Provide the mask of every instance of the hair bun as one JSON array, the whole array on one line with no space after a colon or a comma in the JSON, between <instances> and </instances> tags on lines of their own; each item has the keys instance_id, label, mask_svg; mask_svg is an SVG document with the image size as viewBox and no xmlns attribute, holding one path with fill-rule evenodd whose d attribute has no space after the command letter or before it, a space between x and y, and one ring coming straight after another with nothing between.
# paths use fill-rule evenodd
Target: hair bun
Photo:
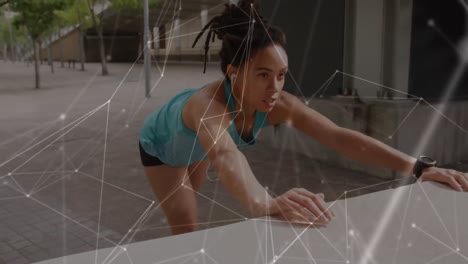
<instances>
[{"instance_id":1,"label":"hair bun","mask_svg":"<svg viewBox=\"0 0 468 264\"><path fill-rule=\"evenodd\" d=\"M225 9L221 15L213 17L203 28L196 38L192 46L193 48L206 30L208 33L206 38L204 47L205 51L205 60L204 73L206 70L206 60L209 48L209 43L214 41L216 37L222 41L227 36L234 38L238 38L242 40L251 29L252 26L263 30L268 27L268 23L260 14L260 0L239 0L238 3L233 2L225 4ZM252 24L253 21L256 24Z\"/></svg>"},{"instance_id":2,"label":"hair bun","mask_svg":"<svg viewBox=\"0 0 468 264\"><path fill-rule=\"evenodd\" d=\"M252 5L256 11L259 12L260 10L260 1L258 0L239 0L237 4L238 8L242 9L242 10L247 12L248 13L250 12L251 8Z\"/></svg>"}]
</instances>

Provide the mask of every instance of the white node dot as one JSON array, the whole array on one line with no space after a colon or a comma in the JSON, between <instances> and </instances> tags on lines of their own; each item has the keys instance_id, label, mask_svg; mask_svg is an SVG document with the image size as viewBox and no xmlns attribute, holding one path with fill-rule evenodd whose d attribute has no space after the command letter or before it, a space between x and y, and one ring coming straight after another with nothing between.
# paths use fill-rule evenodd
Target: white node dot
<instances>
[{"instance_id":1,"label":"white node dot","mask_svg":"<svg viewBox=\"0 0 468 264\"><path fill-rule=\"evenodd\" d=\"M349 233L350 236L354 236L355 233L353 229L351 229L350 228Z\"/></svg>"},{"instance_id":2,"label":"white node dot","mask_svg":"<svg viewBox=\"0 0 468 264\"><path fill-rule=\"evenodd\" d=\"M59 117L60 120L65 120L66 116L65 114L61 114Z\"/></svg>"},{"instance_id":3,"label":"white node dot","mask_svg":"<svg viewBox=\"0 0 468 264\"><path fill-rule=\"evenodd\" d=\"M251 3L251 7L253 7L253 3Z\"/></svg>"},{"instance_id":4,"label":"white node dot","mask_svg":"<svg viewBox=\"0 0 468 264\"><path fill-rule=\"evenodd\" d=\"M460 248L457 248L456 251L459 252L460 250Z\"/></svg>"},{"instance_id":5,"label":"white node dot","mask_svg":"<svg viewBox=\"0 0 468 264\"><path fill-rule=\"evenodd\" d=\"M336 68L335 73L338 73L340 71L337 69Z\"/></svg>"},{"instance_id":6,"label":"white node dot","mask_svg":"<svg viewBox=\"0 0 468 264\"><path fill-rule=\"evenodd\" d=\"M391 139L394 137L390 136L387 138Z\"/></svg>"},{"instance_id":7,"label":"white node dot","mask_svg":"<svg viewBox=\"0 0 468 264\"><path fill-rule=\"evenodd\" d=\"M75 173L78 172L78 169L75 169L74 171Z\"/></svg>"},{"instance_id":8,"label":"white node dot","mask_svg":"<svg viewBox=\"0 0 468 264\"><path fill-rule=\"evenodd\" d=\"M215 142L214 140L214 144L217 144L216 140Z\"/></svg>"},{"instance_id":9,"label":"white node dot","mask_svg":"<svg viewBox=\"0 0 468 264\"><path fill-rule=\"evenodd\" d=\"M9 173L8 172L8 176L11 176L13 174Z\"/></svg>"},{"instance_id":10,"label":"white node dot","mask_svg":"<svg viewBox=\"0 0 468 264\"><path fill-rule=\"evenodd\" d=\"M411 226L412 228L416 228L416 224L414 223L412 223Z\"/></svg>"},{"instance_id":11,"label":"white node dot","mask_svg":"<svg viewBox=\"0 0 468 264\"><path fill-rule=\"evenodd\" d=\"M128 232L132 232L132 229L129 229Z\"/></svg>"},{"instance_id":12,"label":"white node dot","mask_svg":"<svg viewBox=\"0 0 468 264\"><path fill-rule=\"evenodd\" d=\"M412 242L408 243L408 247L412 247L412 243L410 243Z\"/></svg>"},{"instance_id":13,"label":"white node dot","mask_svg":"<svg viewBox=\"0 0 468 264\"><path fill-rule=\"evenodd\" d=\"M123 114L124 113L126 112L126 111L125 107L124 109L121 110Z\"/></svg>"},{"instance_id":14,"label":"white node dot","mask_svg":"<svg viewBox=\"0 0 468 264\"><path fill-rule=\"evenodd\" d=\"M255 21L257 20L253 19L253 23L257 22Z\"/></svg>"},{"instance_id":15,"label":"white node dot","mask_svg":"<svg viewBox=\"0 0 468 264\"><path fill-rule=\"evenodd\" d=\"M161 77L164 77L164 74L161 74Z\"/></svg>"},{"instance_id":16,"label":"white node dot","mask_svg":"<svg viewBox=\"0 0 468 264\"><path fill-rule=\"evenodd\" d=\"M28 198L31 196L28 194L25 196Z\"/></svg>"},{"instance_id":17,"label":"white node dot","mask_svg":"<svg viewBox=\"0 0 468 264\"><path fill-rule=\"evenodd\" d=\"M127 248L123 247L122 246L122 250L127 251Z\"/></svg>"},{"instance_id":18,"label":"white node dot","mask_svg":"<svg viewBox=\"0 0 468 264\"><path fill-rule=\"evenodd\" d=\"M129 126L129 124L126 124L125 127L128 128Z\"/></svg>"},{"instance_id":19,"label":"white node dot","mask_svg":"<svg viewBox=\"0 0 468 264\"><path fill-rule=\"evenodd\" d=\"M427 23L429 25L427 26L434 27L435 26L435 22L434 19L429 19Z\"/></svg>"},{"instance_id":20,"label":"white node dot","mask_svg":"<svg viewBox=\"0 0 468 264\"><path fill-rule=\"evenodd\" d=\"M107 104L110 104L111 102L111 100L109 100L108 99Z\"/></svg>"},{"instance_id":21,"label":"white node dot","mask_svg":"<svg viewBox=\"0 0 468 264\"><path fill-rule=\"evenodd\" d=\"M351 262L348 260L346 260L346 263L349 264Z\"/></svg>"},{"instance_id":22,"label":"white node dot","mask_svg":"<svg viewBox=\"0 0 468 264\"><path fill-rule=\"evenodd\" d=\"M201 253L205 253L205 250L203 249L200 250Z\"/></svg>"}]
</instances>

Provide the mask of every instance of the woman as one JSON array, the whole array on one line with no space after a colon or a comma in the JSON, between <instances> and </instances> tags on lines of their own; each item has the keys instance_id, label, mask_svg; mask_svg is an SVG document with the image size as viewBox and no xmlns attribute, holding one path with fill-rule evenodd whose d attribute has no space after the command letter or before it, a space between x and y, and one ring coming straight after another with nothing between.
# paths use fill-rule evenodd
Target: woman
<instances>
[{"instance_id":1,"label":"woman","mask_svg":"<svg viewBox=\"0 0 468 264\"><path fill-rule=\"evenodd\" d=\"M242 0L237 4L226 4L225 12L211 20L196 39L194 46L203 32L209 30L204 49L207 53L209 42L216 36L222 41L221 58L221 69L225 76L224 80L215 81L195 90L187 90L177 95L161 108L146 119L140 135L140 151L146 175L172 229L173 235L197 230L197 210L195 193L203 182L210 164L214 167L220 180L229 193L255 216L276 215L293 222L310 221L316 224L326 224L334 217L334 213L326 208L323 194L314 194L304 189L295 188L275 198L271 197L255 178L245 157L238 149L255 143L255 139L261 127L285 123L298 129L322 143L356 160L400 171L412 176L415 159L360 133L339 127L292 95L282 90L288 69L288 62L285 47L285 35L278 28L268 25L258 13L258 6L251 0ZM460 191L460 185L468 190L468 181L461 172L432 167L424 169L422 179L447 183Z\"/></svg>"}]
</instances>

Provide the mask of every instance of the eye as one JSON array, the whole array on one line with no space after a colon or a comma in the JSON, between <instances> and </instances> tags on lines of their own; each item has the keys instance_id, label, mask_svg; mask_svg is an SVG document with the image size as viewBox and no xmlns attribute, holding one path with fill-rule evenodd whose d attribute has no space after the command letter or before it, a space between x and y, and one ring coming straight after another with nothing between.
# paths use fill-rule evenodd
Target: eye
<instances>
[{"instance_id":1,"label":"eye","mask_svg":"<svg viewBox=\"0 0 468 264\"><path fill-rule=\"evenodd\" d=\"M258 75L262 78L266 78L264 79L268 78L268 73L261 73Z\"/></svg>"}]
</instances>

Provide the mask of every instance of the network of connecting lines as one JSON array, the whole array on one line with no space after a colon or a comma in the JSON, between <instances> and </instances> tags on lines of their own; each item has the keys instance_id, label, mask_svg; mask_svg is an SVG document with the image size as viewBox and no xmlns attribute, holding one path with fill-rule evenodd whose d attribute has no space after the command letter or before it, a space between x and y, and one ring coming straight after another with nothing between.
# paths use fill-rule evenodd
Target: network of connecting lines
<instances>
[{"instance_id":1,"label":"network of connecting lines","mask_svg":"<svg viewBox=\"0 0 468 264\"><path fill-rule=\"evenodd\" d=\"M353 223L360 219L352 219L348 199L356 191L377 186L373 185L344 191L335 202L330 203L328 207L343 213L345 225L342 231L342 246L332 243L320 229L316 229L313 222L299 227L290 225L290 229L295 235L279 247L273 244L273 227L276 222L282 222L272 218L252 219L225 206L200 192L193 190L198 196L229 211L238 216L234 221L249 220L263 222L266 228L257 232L258 243L264 245L264 251L259 253L259 263L275 263L288 258L287 253L293 246L301 245L307 252L306 232L312 228L320 234L324 242L336 254L334 259L319 259L308 252L308 259L302 259L308 263L334 262L339 263L378 263L374 258L373 253L386 238L383 235L390 218L400 206L400 202L405 201L403 214L400 220L400 232L393 238L396 242L393 258L389 263L401 263L399 256L400 244L407 242L406 246L410 248L414 246L411 241L403 241L405 227L410 227L436 242L441 247L448 250L446 254L430 260L425 263L433 263L451 254L458 254L462 260L468 261L468 257L462 253L458 231L457 215L454 216L455 232L450 231L431 199L419 182L404 190L397 190L391 197L382 215L377 220L376 229L366 242ZM108 141L109 125L111 121L110 108L114 99L144 51L143 50L109 98L92 110L67 124L67 115L74 105L74 102L58 118L63 124L62 128L44 138L0 164L0 168L20 157L30 156L22 163L1 177L5 185L19 193L17 197L8 197L11 199L27 197L96 235L96 261L99 248L100 228L96 231L82 225L74 219L35 198L35 194L42 192L52 185L64 180L64 178L48 179L43 172L34 186L27 191L14 177L23 173L19 170L55 143L58 142L92 116L101 111L106 111L103 132L105 136L103 148L102 170L99 178L89 174L87 175L100 181L99 222L102 214L102 206L103 186L110 185L121 191L139 198L148 206L134 223L129 224L128 232L118 242L108 241L115 246L103 263L112 263L120 254L126 254L131 264L132 257L127 250L132 244L128 244L137 233L145 231L144 225L152 211L159 209L164 200L157 202L125 189L106 182L106 153ZM340 71L336 70L310 98L304 96L294 76L288 72L303 102L308 105L316 97L322 97L334 79L340 75L356 79L374 85L376 89L384 88L402 96L395 98L415 102L415 105L387 138L392 139L416 109L424 103L432 109L434 113L425 133L417 143L415 153L423 152L425 143L443 118L468 136L468 131L444 114L446 103L437 108L423 98ZM162 6L161 16L172 11L171 28L167 33L168 47L163 61L154 60L159 75L150 92L157 94L160 82L164 77L170 51L175 39L200 33L196 32L183 35L176 35L177 29L192 22L198 18L187 20L183 25L175 23L183 9L182 0L165 0ZM407 217L412 199L413 189L418 189L423 195L418 197L419 201L423 200L430 206L433 218L440 224L440 228L447 236L449 242L445 242L420 226L417 222L411 222ZM451 44L459 54L461 59L445 90L444 101L448 102L465 70L468 62L468 33L459 45ZM203 244L199 251L191 252L170 259L154 261L156 263L194 263L223 263L212 257L204 243L209 239L205 236ZM244 52L238 51L237 56L250 57L253 25L258 22L266 29L262 21L257 21L253 18L259 15L253 6L248 14L252 19L248 22L250 29L243 41L248 48ZM197 134L204 125L203 121L214 118L232 118L231 124L237 116L244 114L242 110L230 111L227 106L223 116L203 116ZM138 106L132 107L133 112L127 120L125 126L129 127L136 115L137 116L148 99L143 99ZM65 172L87 174L79 169L89 160L85 159L73 169ZM441 36L448 40L433 20L428 20L428 26L439 32ZM220 127L217 134L210 136L215 144L226 131ZM30 152L44 142L51 142L34 153ZM239 106L243 105L243 98L234 98ZM83 90L88 89L97 75L97 71L93 78ZM460 1L461 5L468 11L468 7L465 2ZM377 184L381 186L397 180L392 180ZM454 193L453 206L456 212L456 197ZM149 41L144 49L150 49L152 41ZM178 188L191 188L182 183ZM266 188L274 196L279 195ZM248 64L244 69L248 72ZM186 180L191 176L187 173ZM345 251L338 249L343 246ZM367 97L364 99L379 99ZM237 4L233 0L230 4Z\"/></svg>"}]
</instances>

